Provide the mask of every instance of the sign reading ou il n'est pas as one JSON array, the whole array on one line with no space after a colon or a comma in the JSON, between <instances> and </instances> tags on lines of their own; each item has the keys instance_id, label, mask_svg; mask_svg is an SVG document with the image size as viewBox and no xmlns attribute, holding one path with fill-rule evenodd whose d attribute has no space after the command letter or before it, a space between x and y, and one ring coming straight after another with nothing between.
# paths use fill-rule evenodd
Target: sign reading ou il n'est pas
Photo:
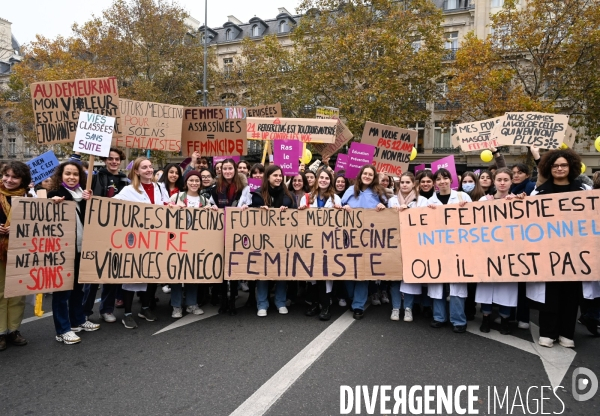
<instances>
[{"instance_id":1,"label":"sign reading ou il n'est pas","mask_svg":"<svg viewBox=\"0 0 600 416\"><path fill-rule=\"evenodd\" d=\"M108 157L110 150L114 128L115 118L102 115L84 112L80 112L74 144L73 151L103 157Z\"/></svg>"}]
</instances>

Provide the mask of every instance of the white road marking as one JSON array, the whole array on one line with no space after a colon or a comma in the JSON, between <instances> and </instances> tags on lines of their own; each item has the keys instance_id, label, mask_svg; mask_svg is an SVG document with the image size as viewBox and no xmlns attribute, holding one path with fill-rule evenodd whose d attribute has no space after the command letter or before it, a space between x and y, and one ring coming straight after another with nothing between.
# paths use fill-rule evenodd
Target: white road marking
<instances>
[{"instance_id":1,"label":"white road marking","mask_svg":"<svg viewBox=\"0 0 600 416\"><path fill-rule=\"evenodd\" d=\"M53 312L49 312L45 313L41 316L40 317L34 316L27 318L23 319L21 323L22 324L23 324L35 321L48 317L53 316ZM98 303L102 300L99 298L98 297L95 301L95 303Z\"/></svg>"}]
</instances>

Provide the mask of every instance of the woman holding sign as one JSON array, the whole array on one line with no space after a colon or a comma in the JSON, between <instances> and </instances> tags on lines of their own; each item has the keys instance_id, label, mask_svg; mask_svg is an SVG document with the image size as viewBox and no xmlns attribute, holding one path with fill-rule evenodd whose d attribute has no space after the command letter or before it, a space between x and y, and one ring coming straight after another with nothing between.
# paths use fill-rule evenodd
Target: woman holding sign
<instances>
[{"instance_id":1,"label":"woman holding sign","mask_svg":"<svg viewBox=\"0 0 600 416\"><path fill-rule=\"evenodd\" d=\"M283 182L283 176L281 168L276 165L269 165L265 170L262 185L259 189L252 193L252 198L251 207L267 209L272 208L277 208L284 212L288 208L296 208L294 198ZM268 292L269 281L261 280L256 282L257 311L257 316L262 317L267 316L267 310L269 305ZM275 304L280 314L287 314L288 310L286 306L287 296L285 281L275 281Z\"/></svg>"},{"instance_id":2,"label":"woman holding sign","mask_svg":"<svg viewBox=\"0 0 600 416\"><path fill-rule=\"evenodd\" d=\"M74 268L74 284L72 290L55 292L52 295L52 304L53 316L56 332L56 340L68 345L79 343L81 339L75 333L83 331L89 332L98 330L101 326L87 320L84 309L83 300L84 296L83 285L78 283L83 235L83 226L85 219L86 204L91 196L91 191L84 191L86 176L81 164L72 161L62 162L53 174L53 190L48 193L48 198L57 203L64 201L73 201L77 202L76 213L77 226L76 231L76 248Z\"/></svg>"},{"instance_id":3,"label":"woman holding sign","mask_svg":"<svg viewBox=\"0 0 600 416\"><path fill-rule=\"evenodd\" d=\"M371 165L365 165L360 170L354 186L349 188L345 193L341 201L343 207L348 211L354 208L373 209L381 211L387 208L388 201L385 195L385 190L379 183L379 178L375 167ZM346 281L347 292L352 301L352 309L354 313L353 317L358 320L362 319L364 315L364 308L368 298L368 293L369 281Z\"/></svg>"},{"instance_id":4,"label":"woman holding sign","mask_svg":"<svg viewBox=\"0 0 600 416\"><path fill-rule=\"evenodd\" d=\"M316 188L311 192L306 194L301 200L297 209L316 208L332 208L341 209L341 199L335 193L334 179L332 173L324 169L320 170ZM307 316L314 316L319 314L319 319L323 321L328 321L331 317L330 307L331 301L331 294L333 287L333 280L320 280L315 282L308 282L307 292L307 297L311 303L305 314ZM319 312L319 303L320 305L320 315ZM300 176L298 174L294 179Z\"/></svg>"},{"instance_id":5,"label":"woman holding sign","mask_svg":"<svg viewBox=\"0 0 600 416\"><path fill-rule=\"evenodd\" d=\"M21 335L19 329L23 318L25 306L25 296L4 298L5 288L7 257L10 226L12 197L26 197L31 178L30 168L22 162L12 161L1 167L2 179L0 186L0 351L6 350L8 343L18 346L23 346L27 344L27 340Z\"/></svg>"},{"instance_id":6,"label":"woman holding sign","mask_svg":"<svg viewBox=\"0 0 600 416\"><path fill-rule=\"evenodd\" d=\"M467 202L472 202L471 198L466 194L462 192L458 192L451 189L452 177L450 173L447 169L441 168L434 175L435 184L439 191L425 202L419 201L418 206L426 206L433 208L439 205L459 204L462 208ZM456 333L466 333L467 321L465 313L465 300L467 296L467 283L450 283L450 321L453 325L453 331ZM445 325L447 320L446 303L443 284L428 284L428 296L433 299L433 320L429 325L434 328L439 328Z\"/></svg>"},{"instance_id":7,"label":"woman holding sign","mask_svg":"<svg viewBox=\"0 0 600 416\"><path fill-rule=\"evenodd\" d=\"M531 301L531 307L539 310L539 319L540 333L539 344L545 347L553 347L553 343L558 340L561 346L573 349L575 345L573 340L579 302L582 297L582 283L578 281L564 281L562 282L535 282L527 283L527 296ZM546 195L558 193L573 192L592 189L577 179L581 172L581 157L570 149L548 151L543 155L538 166L539 175L549 179L536 188L530 195Z\"/></svg>"},{"instance_id":8,"label":"woman holding sign","mask_svg":"<svg viewBox=\"0 0 600 416\"><path fill-rule=\"evenodd\" d=\"M162 193L160 188L154 181L152 163L145 157L138 157L133 163L129 176L131 184L123 188L121 192L113 198L116 199L133 202L144 203L159 205L164 205L169 203L169 199ZM135 293L137 291L141 292L140 298L142 303L142 308L137 316L151 322L157 319L150 309L151 303L154 300L157 284L123 284L123 297L125 312L122 322L126 329L131 329L136 328L137 324L132 315L132 306Z\"/></svg>"}]
</instances>

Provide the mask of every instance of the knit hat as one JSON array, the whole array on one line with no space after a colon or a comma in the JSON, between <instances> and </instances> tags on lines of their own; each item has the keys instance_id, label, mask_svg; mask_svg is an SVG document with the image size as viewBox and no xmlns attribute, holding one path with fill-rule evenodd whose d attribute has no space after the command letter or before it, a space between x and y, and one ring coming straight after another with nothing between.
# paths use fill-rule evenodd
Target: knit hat
<instances>
[{"instance_id":1,"label":"knit hat","mask_svg":"<svg viewBox=\"0 0 600 416\"><path fill-rule=\"evenodd\" d=\"M197 176L201 181L201 175L199 171L195 170L190 170L185 176L185 181L186 183L191 176Z\"/></svg>"}]
</instances>

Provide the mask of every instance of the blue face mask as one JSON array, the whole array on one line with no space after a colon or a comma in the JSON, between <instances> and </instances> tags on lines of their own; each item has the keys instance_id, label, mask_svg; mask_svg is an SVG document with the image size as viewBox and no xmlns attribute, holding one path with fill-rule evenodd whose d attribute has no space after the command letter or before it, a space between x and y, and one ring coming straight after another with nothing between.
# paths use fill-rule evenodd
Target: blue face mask
<instances>
[{"instance_id":1,"label":"blue face mask","mask_svg":"<svg viewBox=\"0 0 600 416\"><path fill-rule=\"evenodd\" d=\"M463 183L462 186L463 191L467 192L468 193L473 191L475 187L475 183Z\"/></svg>"}]
</instances>

